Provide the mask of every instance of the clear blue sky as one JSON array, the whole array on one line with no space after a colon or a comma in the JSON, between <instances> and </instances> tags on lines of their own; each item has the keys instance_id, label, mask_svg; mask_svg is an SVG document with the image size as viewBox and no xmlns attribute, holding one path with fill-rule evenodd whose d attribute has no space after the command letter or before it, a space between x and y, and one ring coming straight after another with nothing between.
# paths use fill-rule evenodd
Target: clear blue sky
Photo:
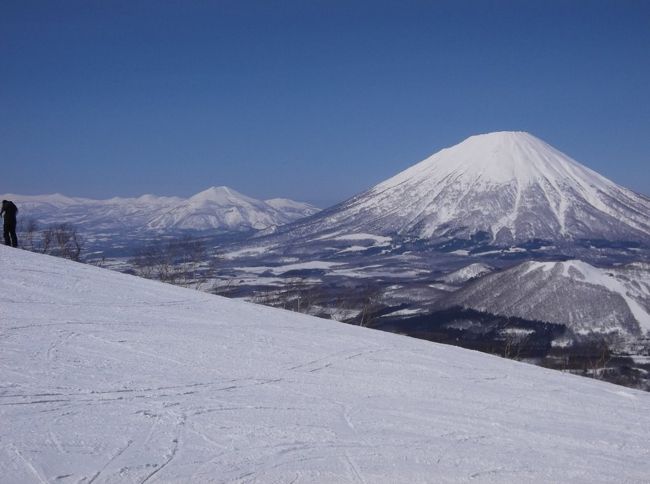
<instances>
[{"instance_id":1,"label":"clear blue sky","mask_svg":"<svg viewBox=\"0 0 650 484\"><path fill-rule=\"evenodd\" d=\"M650 195L650 1L380 1L273 1L3 0L0 9L0 193L37 194L59 192L70 195L103 198L147 193L188 196L212 185L227 185L256 198L282 196L314 202L321 206L340 201L473 134L502 130L527 130L620 184Z\"/></svg>"}]
</instances>

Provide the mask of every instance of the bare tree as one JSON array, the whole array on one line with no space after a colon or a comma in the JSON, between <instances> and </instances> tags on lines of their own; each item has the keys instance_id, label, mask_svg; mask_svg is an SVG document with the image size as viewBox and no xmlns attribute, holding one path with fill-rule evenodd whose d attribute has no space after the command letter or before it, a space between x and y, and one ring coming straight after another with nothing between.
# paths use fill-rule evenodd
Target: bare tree
<instances>
[{"instance_id":1,"label":"bare tree","mask_svg":"<svg viewBox=\"0 0 650 484\"><path fill-rule=\"evenodd\" d=\"M165 261L161 246L155 245L147 245L147 246L137 249L130 261L136 272L139 276L144 278L162 280L166 271L165 268Z\"/></svg>"},{"instance_id":2,"label":"bare tree","mask_svg":"<svg viewBox=\"0 0 650 484\"><path fill-rule=\"evenodd\" d=\"M180 268L180 284L185 286L194 285L198 288L206 280L205 273L206 269L212 270L217 260L213 258L208 259L208 252L204 243L200 240L189 236L185 236L174 244L174 259Z\"/></svg>"},{"instance_id":3,"label":"bare tree","mask_svg":"<svg viewBox=\"0 0 650 484\"><path fill-rule=\"evenodd\" d=\"M231 277L225 280L219 279L214 282L210 292L214 294L229 297L234 289L236 289L235 279ZM268 301L268 297L265 293L265 301ZM257 295L253 296L257 298ZM264 302L260 304L265 304Z\"/></svg>"},{"instance_id":4,"label":"bare tree","mask_svg":"<svg viewBox=\"0 0 650 484\"><path fill-rule=\"evenodd\" d=\"M526 347L533 333L532 331L511 329L510 331L506 330L504 345L504 357L506 358L518 360Z\"/></svg>"},{"instance_id":5,"label":"bare tree","mask_svg":"<svg viewBox=\"0 0 650 484\"><path fill-rule=\"evenodd\" d=\"M208 262L207 251L202 241L186 236L180 239L169 241L165 243L150 244L137 250L131 260L137 274L144 278L154 279L181 286L200 285L205 278L202 267L205 263L208 269L213 268Z\"/></svg>"},{"instance_id":6,"label":"bare tree","mask_svg":"<svg viewBox=\"0 0 650 484\"><path fill-rule=\"evenodd\" d=\"M34 252L38 251L38 246L40 237L38 232L39 228L38 224L35 219L29 218L21 221L20 224L20 231L21 235L19 240L22 248L26 250Z\"/></svg>"},{"instance_id":7,"label":"bare tree","mask_svg":"<svg viewBox=\"0 0 650 484\"><path fill-rule=\"evenodd\" d=\"M47 228L42 232L41 246L39 251L47 254L70 259L76 261L80 261L80 256L83 246L83 240L74 227L65 223Z\"/></svg>"},{"instance_id":8,"label":"bare tree","mask_svg":"<svg viewBox=\"0 0 650 484\"><path fill-rule=\"evenodd\" d=\"M586 362L583 369L584 373L589 376L596 379L602 379L609 363L613 355L611 350L605 341L599 341L594 343L594 357L589 358Z\"/></svg>"},{"instance_id":9,"label":"bare tree","mask_svg":"<svg viewBox=\"0 0 650 484\"><path fill-rule=\"evenodd\" d=\"M65 223L47 227L41 231L37 222L33 219L26 219L21 225L21 247L26 250L37 252L70 259L76 261L80 260L82 251L84 246L84 240L75 227Z\"/></svg>"},{"instance_id":10,"label":"bare tree","mask_svg":"<svg viewBox=\"0 0 650 484\"><path fill-rule=\"evenodd\" d=\"M376 318L377 313L381 306L381 301L380 292L376 289L368 288L362 296L360 313L358 317L359 325L365 327L370 326Z\"/></svg>"},{"instance_id":11,"label":"bare tree","mask_svg":"<svg viewBox=\"0 0 650 484\"><path fill-rule=\"evenodd\" d=\"M288 279L283 289L277 292L274 304L268 304L278 307L296 312L308 314L314 314L319 310L318 303L323 297L320 287L316 284L311 282L306 278L301 276Z\"/></svg>"}]
</instances>

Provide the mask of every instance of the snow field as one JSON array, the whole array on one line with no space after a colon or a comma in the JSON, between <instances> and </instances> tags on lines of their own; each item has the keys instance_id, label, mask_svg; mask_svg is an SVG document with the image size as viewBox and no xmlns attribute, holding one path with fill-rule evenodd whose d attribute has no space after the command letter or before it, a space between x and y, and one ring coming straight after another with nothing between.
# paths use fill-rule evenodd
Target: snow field
<instances>
[{"instance_id":1,"label":"snow field","mask_svg":"<svg viewBox=\"0 0 650 484\"><path fill-rule=\"evenodd\" d=\"M0 336L0 481L9 483L132 482L367 482L646 482L650 473L650 394L644 393L477 353L227 299L36 254L0 247Z\"/></svg>"}]
</instances>

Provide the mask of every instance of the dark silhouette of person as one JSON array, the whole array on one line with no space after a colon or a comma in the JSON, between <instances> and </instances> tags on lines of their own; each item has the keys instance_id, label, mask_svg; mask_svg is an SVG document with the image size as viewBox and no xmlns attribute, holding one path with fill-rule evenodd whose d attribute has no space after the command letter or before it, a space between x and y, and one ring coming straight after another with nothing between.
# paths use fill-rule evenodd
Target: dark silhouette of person
<instances>
[{"instance_id":1,"label":"dark silhouette of person","mask_svg":"<svg viewBox=\"0 0 650 484\"><path fill-rule=\"evenodd\" d=\"M16 233L16 216L18 209L12 201L2 200L2 207L0 211L0 216L4 215L4 236L5 244L9 246L16 247L18 245Z\"/></svg>"}]
</instances>

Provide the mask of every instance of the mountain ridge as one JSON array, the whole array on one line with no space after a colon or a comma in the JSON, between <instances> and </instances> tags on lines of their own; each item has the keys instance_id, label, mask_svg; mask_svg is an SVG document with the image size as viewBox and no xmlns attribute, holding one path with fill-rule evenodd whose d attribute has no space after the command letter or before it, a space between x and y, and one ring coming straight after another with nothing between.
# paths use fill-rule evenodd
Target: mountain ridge
<instances>
[{"instance_id":1,"label":"mountain ridge","mask_svg":"<svg viewBox=\"0 0 650 484\"><path fill-rule=\"evenodd\" d=\"M285 209L282 204L274 205L242 194L226 186L213 186L188 198L147 194L136 197L115 197L103 200L66 196L61 194L33 195L5 194L4 198L14 200L19 206L21 219L35 219L39 224L48 225L60 223L70 223L87 231L116 229L138 231L144 230L157 231L180 230L210 230L239 231L258 230L287 223L320 210L309 204L290 200Z\"/></svg>"}]
</instances>

